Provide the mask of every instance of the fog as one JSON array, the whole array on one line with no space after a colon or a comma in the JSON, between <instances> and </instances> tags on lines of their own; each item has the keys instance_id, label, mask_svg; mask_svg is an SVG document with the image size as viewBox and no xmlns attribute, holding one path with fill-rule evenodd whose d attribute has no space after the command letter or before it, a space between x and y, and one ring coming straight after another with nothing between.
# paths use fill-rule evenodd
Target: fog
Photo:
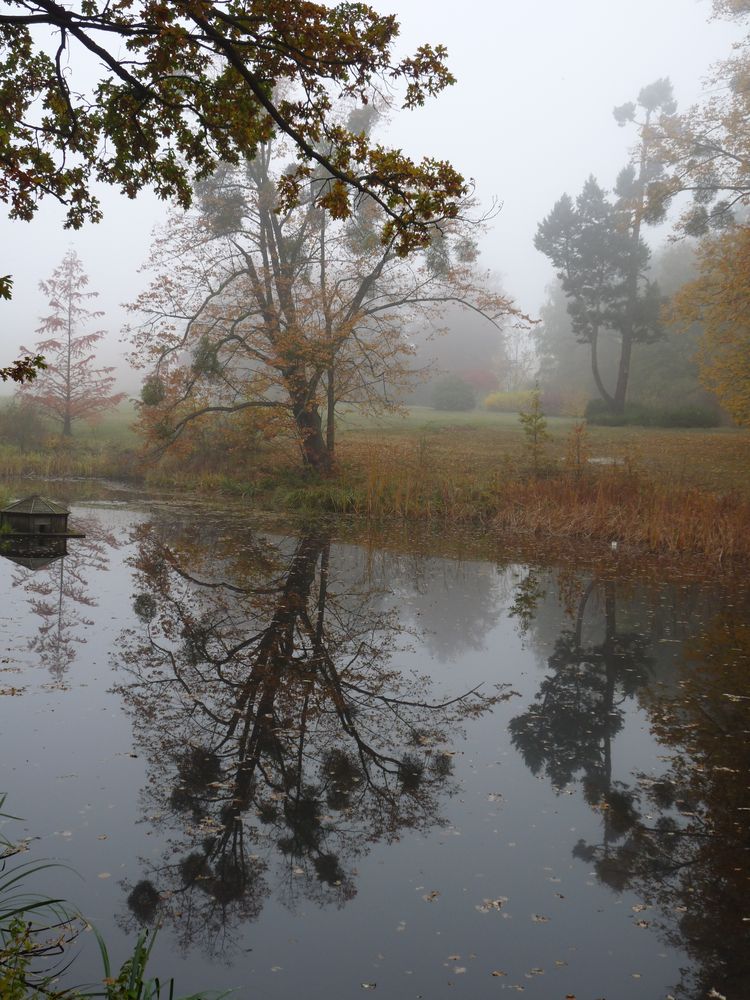
<instances>
[{"instance_id":1,"label":"fog","mask_svg":"<svg viewBox=\"0 0 750 1000\"><path fill-rule=\"evenodd\" d=\"M635 98L640 88L659 77L670 76L681 109L697 100L712 63L727 55L739 30L723 22L709 22L710 3L690 0L632 0L627 6L592 0L543 0L511 5L466 0L462 5L436 0L428 5L421 0L376 0L375 9L396 14L402 26L398 50L406 54L422 42L445 43L457 84L420 110L393 114L381 138L416 157L427 155L447 159L474 181L481 209L502 206L481 243L485 268L502 276L503 286L525 312L537 317L553 274L548 261L532 247L536 225L565 190L575 194L591 172L608 188L626 160L633 134L618 128L612 117L613 106ZM145 279L137 272L146 255L153 227L163 219L168 208L147 192L132 203L112 190L101 190L105 221L76 232L62 229L63 209L47 200L32 223L0 221L3 256L2 273L12 272L15 283L13 302L0 302L0 319L6 358L22 343L31 346L39 317L45 314L46 304L38 288L38 280L48 277L68 247L75 247L89 274L91 289L99 292L108 336L102 351L107 361L118 365L121 387L134 392L139 379L126 371L119 337L126 315L121 304L133 299ZM665 241L666 230L647 234L653 245Z\"/></svg>"}]
</instances>

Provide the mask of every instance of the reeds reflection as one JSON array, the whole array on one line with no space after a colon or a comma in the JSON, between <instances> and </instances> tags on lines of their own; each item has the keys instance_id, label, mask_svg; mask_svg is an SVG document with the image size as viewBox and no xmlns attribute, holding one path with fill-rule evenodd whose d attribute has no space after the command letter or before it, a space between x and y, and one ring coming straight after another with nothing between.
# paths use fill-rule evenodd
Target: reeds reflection
<instances>
[{"instance_id":1,"label":"reeds reflection","mask_svg":"<svg viewBox=\"0 0 750 1000\"><path fill-rule=\"evenodd\" d=\"M442 823L440 801L454 790L450 746L464 720L485 712L509 695L505 687L434 697L430 680L399 669L397 655L408 636L366 576L357 578L332 558L330 534L316 527L288 544L228 536L197 540L174 531L167 542L148 524L138 538L136 611L143 626L125 637L118 663L123 679L119 689L132 714L138 748L148 757L150 783L144 794L144 811L149 821L169 832L170 847L158 860L145 862L142 880L129 888L128 905L133 916L144 923L159 918L174 923L184 945L200 944L212 952L229 947L234 927L257 916L270 893L293 907L302 899L340 907L356 894L356 861L377 841L391 842L407 829L425 830Z\"/></svg>"}]
</instances>

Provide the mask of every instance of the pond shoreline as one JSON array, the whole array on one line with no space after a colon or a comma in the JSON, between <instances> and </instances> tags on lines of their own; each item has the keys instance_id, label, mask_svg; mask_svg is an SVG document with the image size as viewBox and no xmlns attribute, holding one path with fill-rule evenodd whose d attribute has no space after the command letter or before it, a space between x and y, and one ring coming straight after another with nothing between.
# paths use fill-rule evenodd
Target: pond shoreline
<instances>
[{"instance_id":1,"label":"pond shoreline","mask_svg":"<svg viewBox=\"0 0 750 1000\"><path fill-rule=\"evenodd\" d=\"M107 478L63 477L51 479L0 480L0 492L19 496L39 489L73 503L117 505L143 501L151 508L154 504L214 510L220 509L222 516L249 517L270 531L282 523L287 531L290 521L302 527L321 520L331 527L338 539L399 552L426 551L463 558L510 558L538 564L541 547L545 563L566 562L606 576L613 573L646 578L729 579L745 575L750 565L750 526L744 537L734 524L730 505L709 500L692 527L692 539L698 538L698 528L719 509L721 517L704 541L710 544L681 549L680 543L691 530L689 519L680 515L678 494L668 502L657 496L651 501L660 519L660 535L655 534L654 519L644 515L644 506L611 508L589 503L572 505L570 493L560 499L551 481L530 484L537 503L522 505L517 496L500 512L454 521L447 516L426 516L360 512L322 503L319 487L312 483L296 506L267 494L261 497L186 488L150 487L144 483ZM727 554L719 545L723 535L731 537L734 543Z\"/></svg>"}]
</instances>

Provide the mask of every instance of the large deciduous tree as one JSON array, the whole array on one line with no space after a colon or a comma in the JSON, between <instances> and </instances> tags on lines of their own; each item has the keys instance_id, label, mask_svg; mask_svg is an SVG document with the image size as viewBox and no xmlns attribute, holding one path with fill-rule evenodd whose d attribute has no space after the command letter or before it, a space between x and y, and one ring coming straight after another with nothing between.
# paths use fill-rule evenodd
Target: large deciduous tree
<instances>
[{"instance_id":1,"label":"large deciduous tree","mask_svg":"<svg viewBox=\"0 0 750 1000\"><path fill-rule=\"evenodd\" d=\"M649 203L654 210L659 211L676 195L689 193L693 196L678 225L681 232L704 238L699 251L699 276L678 295L673 315L687 325L698 319L705 325L698 356L702 380L714 392L739 424L750 423L750 330L747 319L750 300L750 230L747 226L747 207L750 203L750 35L736 45L732 56L717 65L708 97L681 116L662 116L653 128L659 154L668 167L664 178L648 187ZM714 13L746 25L750 23L750 5L744 0L714 0Z\"/></svg>"},{"instance_id":2,"label":"large deciduous tree","mask_svg":"<svg viewBox=\"0 0 750 1000\"><path fill-rule=\"evenodd\" d=\"M84 332L89 322L102 316L102 312L89 309L87 303L99 293L87 291L88 278L76 253L70 250L48 280L40 282L40 288L47 297L51 311L42 321L37 331L42 337L35 347L48 357L46 369L40 377L20 390L25 399L33 402L60 425L63 436L72 436L74 422L81 419L92 420L124 399L126 394L112 392L114 380L113 367L96 367L95 346L105 337L102 330Z\"/></svg>"},{"instance_id":3,"label":"large deciduous tree","mask_svg":"<svg viewBox=\"0 0 750 1000\"><path fill-rule=\"evenodd\" d=\"M675 196L689 194L692 198L680 217L679 230L689 235L700 236L732 225L736 211L750 203L750 34L734 46L732 57L718 63L708 84L710 89L705 99L681 114L661 114L650 123L649 137L666 169L660 176L651 180L647 188L649 213L662 214ZM740 24L750 24L750 5L744 0L713 0L714 16L736 20Z\"/></svg>"},{"instance_id":4,"label":"large deciduous tree","mask_svg":"<svg viewBox=\"0 0 750 1000\"><path fill-rule=\"evenodd\" d=\"M488 289L477 271L472 236L456 221L434 229L427 253L402 258L395 233L385 244L378 235L383 216L377 203L367 198L349 220L342 221L317 198L316 186L328 184L325 176L313 178L306 201L294 208L284 207L281 189L283 150L266 143L255 158L238 167L225 166L199 189L200 208L173 220L153 250L156 279L134 305L142 320L133 333L133 361L148 368L142 411L147 428L165 444L175 443L200 417L254 410L284 421L296 432L305 464L316 471L329 472L334 461L334 409L341 400L376 409L393 405L393 391L408 378L411 346L404 334L405 323L417 313L432 314L451 303L463 303L497 323L513 310L507 298Z\"/></svg>"}]
</instances>

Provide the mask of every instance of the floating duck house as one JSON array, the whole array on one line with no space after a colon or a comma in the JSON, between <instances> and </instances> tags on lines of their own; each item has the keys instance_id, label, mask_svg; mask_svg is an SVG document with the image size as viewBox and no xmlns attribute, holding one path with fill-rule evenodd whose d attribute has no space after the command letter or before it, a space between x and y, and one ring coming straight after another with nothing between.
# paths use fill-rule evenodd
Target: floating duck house
<instances>
[{"instance_id":1,"label":"floating duck house","mask_svg":"<svg viewBox=\"0 0 750 1000\"><path fill-rule=\"evenodd\" d=\"M15 502L0 510L0 553L11 557L18 556L44 557L51 558L67 554L66 543L68 538L84 538L84 534L68 531L69 510L57 502L38 495L33 495Z\"/></svg>"}]
</instances>

